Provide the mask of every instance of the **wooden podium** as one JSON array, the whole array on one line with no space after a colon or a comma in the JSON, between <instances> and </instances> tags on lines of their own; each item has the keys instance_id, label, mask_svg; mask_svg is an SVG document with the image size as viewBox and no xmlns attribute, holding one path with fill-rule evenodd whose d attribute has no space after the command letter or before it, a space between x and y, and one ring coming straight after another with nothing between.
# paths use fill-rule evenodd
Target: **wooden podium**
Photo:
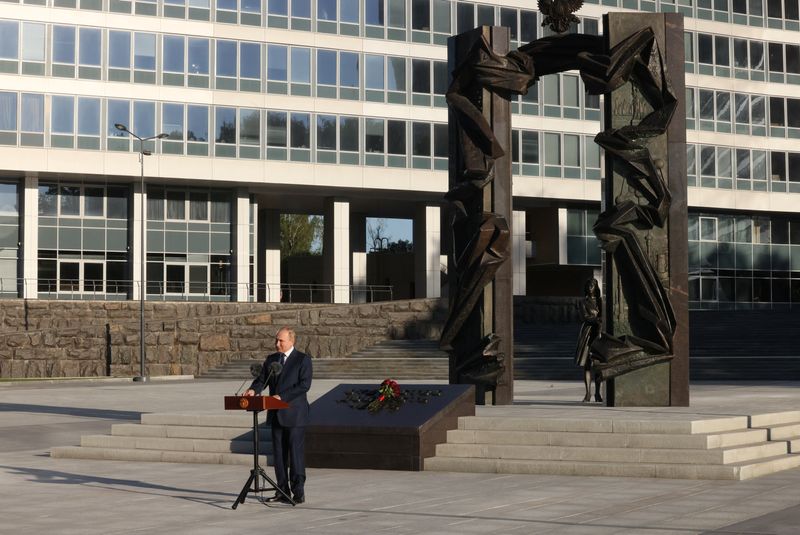
<instances>
[{"instance_id":1,"label":"wooden podium","mask_svg":"<svg viewBox=\"0 0 800 535\"><path fill-rule=\"evenodd\" d=\"M281 400L268 396L236 396L224 396L224 409L229 410L244 410L252 412L253 416L253 466L249 477L233 505L232 509L236 509L240 503L244 503L248 492L259 493L266 489L262 486L260 477L267 481L276 492L284 496L292 506L296 505L290 496L281 489L277 485L265 472L259 465L259 447L258 414L265 410L279 410L288 408L289 404Z\"/></svg>"}]
</instances>

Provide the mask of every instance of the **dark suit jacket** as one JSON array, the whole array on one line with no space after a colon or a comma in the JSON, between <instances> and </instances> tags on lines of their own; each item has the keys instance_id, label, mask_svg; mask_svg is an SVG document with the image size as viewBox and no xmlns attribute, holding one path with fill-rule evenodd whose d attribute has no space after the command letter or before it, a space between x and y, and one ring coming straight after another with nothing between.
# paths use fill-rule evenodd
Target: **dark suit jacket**
<instances>
[{"instance_id":1,"label":"dark suit jacket","mask_svg":"<svg viewBox=\"0 0 800 535\"><path fill-rule=\"evenodd\" d=\"M268 411L267 422L273 424L276 418L280 425L286 427L300 427L308 425L309 417L309 405L307 396L312 380L312 359L295 348L287 359L286 363L278 377L271 377L267 383L269 365L274 362L280 362L280 354L276 353L269 355L263 364L261 373L253 382L250 387L259 395L267 386L269 395L279 395L283 401L289 403L290 407L282 410Z\"/></svg>"}]
</instances>

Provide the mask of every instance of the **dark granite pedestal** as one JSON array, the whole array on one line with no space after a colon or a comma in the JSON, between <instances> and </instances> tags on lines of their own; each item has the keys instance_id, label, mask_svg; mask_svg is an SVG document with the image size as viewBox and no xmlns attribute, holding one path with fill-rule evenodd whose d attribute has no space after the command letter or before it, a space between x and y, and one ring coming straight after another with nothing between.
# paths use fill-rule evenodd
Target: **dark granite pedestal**
<instances>
[{"instance_id":1,"label":"dark granite pedestal","mask_svg":"<svg viewBox=\"0 0 800 535\"><path fill-rule=\"evenodd\" d=\"M340 384L311 405L311 422L306 433L306 466L314 468L369 469L418 471L423 469L424 458L434 456L436 444L445 443L447 430L457 428L458 417L475 415L475 394L473 385L449 385L409 384L401 385L402 390L441 391L440 395L425 396L426 403L408 401L396 411L382 410L373 414L365 409L357 409L344 402L346 392L354 390L377 389L375 385L353 384Z\"/></svg>"}]
</instances>

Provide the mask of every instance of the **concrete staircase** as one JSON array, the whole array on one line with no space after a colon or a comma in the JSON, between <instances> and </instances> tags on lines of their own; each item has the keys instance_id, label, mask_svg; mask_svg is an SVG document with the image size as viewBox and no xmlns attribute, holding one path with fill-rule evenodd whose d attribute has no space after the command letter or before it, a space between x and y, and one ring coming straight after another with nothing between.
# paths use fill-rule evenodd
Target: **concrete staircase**
<instances>
[{"instance_id":1,"label":"concrete staircase","mask_svg":"<svg viewBox=\"0 0 800 535\"><path fill-rule=\"evenodd\" d=\"M81 445L51 448L51 457L64 458L159 462L252 465L253 460L252 435L252 416L247 414L207 415L167 414L142 414L141 424L112 424L111 435L88 435L81 437ZM265 466L271 463L271 439L269 428L261 426L259 436L260 463Z\"/></svg>"},{"instance_id":2,"label":"concrete staircase","mask_svg":"<svg viewBox=\"0 0 800 535\"><path fill-rule=\"evenodd\" d=\"M437 446L436 455L425 460L424 469L433 471L633 477L744 480L800 466L800 410L778 413L695 420L585 418L581 419L473 416L459 418L459 428L448 432L446 443Z\"/></svg>"}]
</instances>

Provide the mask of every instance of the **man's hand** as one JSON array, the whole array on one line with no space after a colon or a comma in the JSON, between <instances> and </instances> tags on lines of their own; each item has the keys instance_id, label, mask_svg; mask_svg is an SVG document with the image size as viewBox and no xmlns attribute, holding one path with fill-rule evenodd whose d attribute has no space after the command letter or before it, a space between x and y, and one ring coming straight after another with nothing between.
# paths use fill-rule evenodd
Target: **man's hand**
<instances>
[{"instance_id":1,"label":"man's hand","mask_svg":"<svg viewBox=\"0 0 800 535\"><path fill-rule=\"evenodd\" d=\"M253 396L255 395L255 391L252 389L247 389L249 390L245 391L243 395L246 396Z\"/></svg>"},{"instance_id":2,"label":"man's hand","mask_svg":"<svg viewBox=\"0 0 800 535\"><path fill-rule=\"evenodd\" d=\"M270 396L278 400L282 400L281 399L280 395L279 395L275 394L277 395Z\"/></svg>"}]
</instances>

